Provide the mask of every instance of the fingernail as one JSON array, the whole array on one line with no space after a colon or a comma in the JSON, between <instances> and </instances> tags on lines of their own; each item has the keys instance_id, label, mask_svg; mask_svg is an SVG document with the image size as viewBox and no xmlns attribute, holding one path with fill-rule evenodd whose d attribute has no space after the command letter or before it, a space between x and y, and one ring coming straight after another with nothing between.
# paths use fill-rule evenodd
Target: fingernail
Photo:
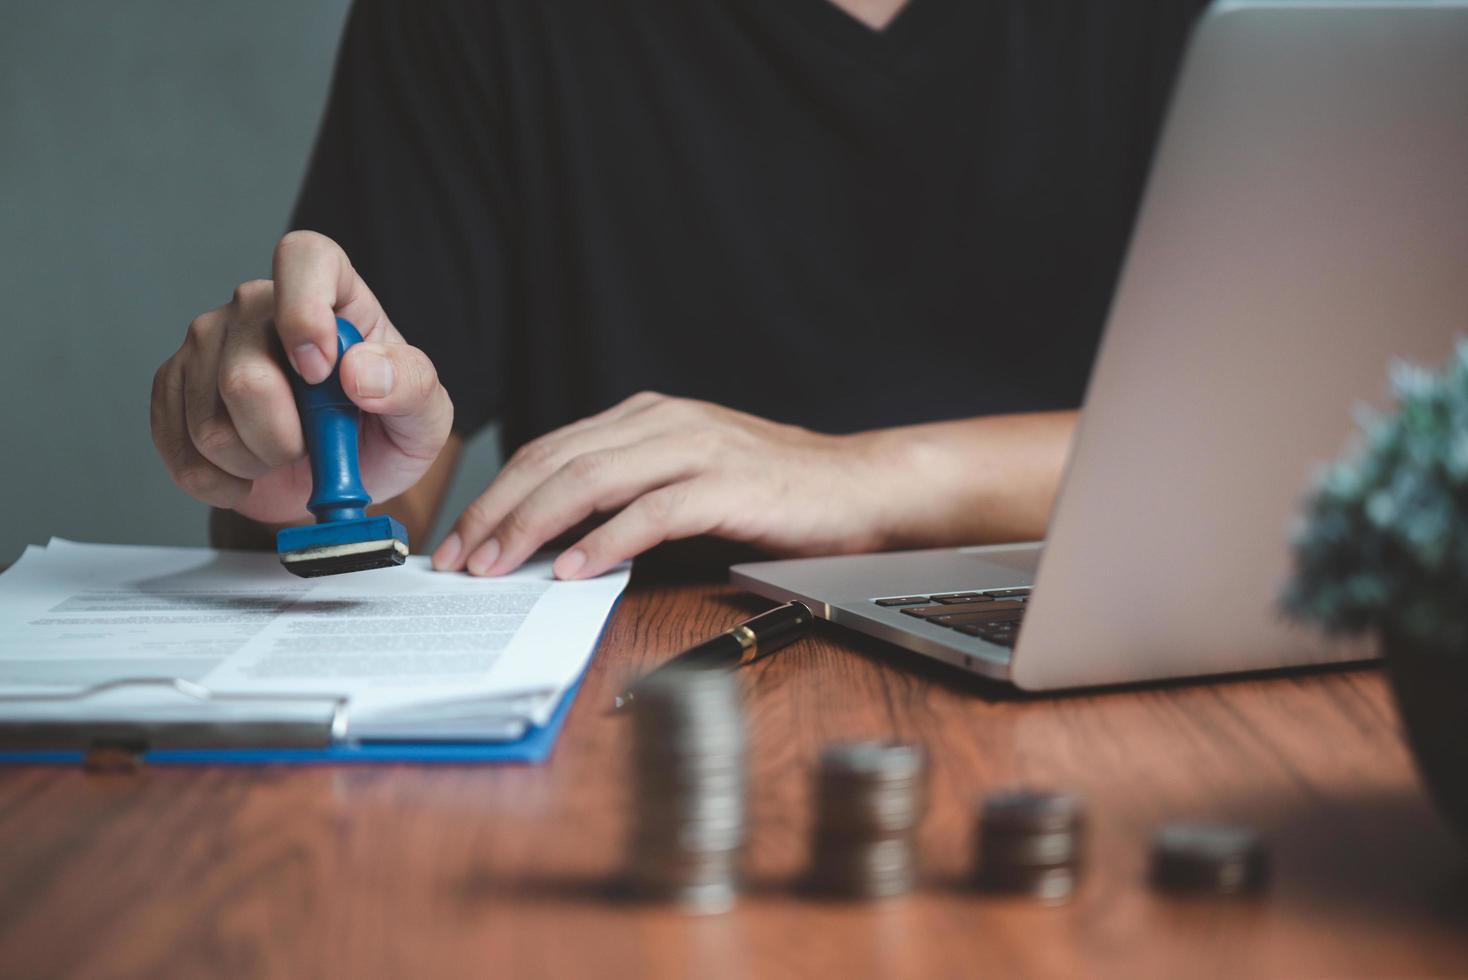
<instances>
[{"instance_id":1,"label":"fingernail","mask_svg":"<svg viewBox=\"0 0 1468 980\"><path fill-rule=\"evenodd\" d=\"M435 568L441 570L451 569L457 561L462 550L462 540L458 532L451 532L434 552L432 559L432 563Z\"/></svg>"},{"instance_id":2,"label":"fingernail","mask_svg":"<svg viewBox=\"0 0 1468 980\"><path fill-rule=\"evenodd\" d=\"M468 568L471 573L477 575L485 575L500 555L501 549L500 543L492 537L477 549L469 559Z\"/></svg>"},{"instance_id":3,"label":"fingernail","mask_svg":"<svg viewBox=\"0 0 1468 980\"><path fill-rule=\"evenodd\" d=\"M567 580L575 577L578 572L586 565L587 555L581 549L571 549L560 556L553 565L553 571L557 578Z\"/></svg>"},{"instance_id":4,"label":"fingernail","mask_svg":"<svg viewBox=\"0 0 1468 980\"><path fill-rule=\"evenodd\" d=\"M390 392L393 384L393 367L388 359L380 355L363 351L356 359L355 367L357 396L362 397L384 397Z\"/></svg>"},{"instance_id":5,"label":"fingernail","mask_svg":"<svg viewBox=\"0 0 1468 980\"><path fill-rule=\"evenodd\" d=\"M327 379L332 368L322 351L315 344L305 343L294 349L292 359L298 373L307 383L316 384Z\"/></svg>"}]
</instances>

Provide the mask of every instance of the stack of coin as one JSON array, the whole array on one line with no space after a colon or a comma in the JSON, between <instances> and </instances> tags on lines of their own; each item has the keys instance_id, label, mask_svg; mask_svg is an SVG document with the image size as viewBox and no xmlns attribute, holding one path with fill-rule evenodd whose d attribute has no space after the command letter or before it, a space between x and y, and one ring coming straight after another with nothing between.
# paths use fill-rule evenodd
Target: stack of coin
<instances>
[{"instance_id":1,"label":"stack of coin","mask_svg":"<svg viewBox=\"0 0 1468 980\"><path fill-rule=\"evenodd\" d=\"M1076 794L1017 790L992 794L983 800L976 838L977 882L983 890L1022 895L1048 902L1068 900L1077 885L1083 855L1085 815L1084 801Z\"/></svg>"},{"instance_id":2,"label":"stack of coin","mask_svg":"<svg viewBox=\"0 0 1468 980\"><path fill-rule=\"evenodd\" d=\"M1268 861L1267 848L1258 834L1248 828L1208 823L1180 823L1165 825L1153 839L1151 873L1153 884L1162 890L1200 894L1227 895L1254 893L1262 889L1267 879Z\"/></svg>"},{"instance_id":3,"label":"stack of coin","mask_svg":"<svg viewBox=\"0 0 1468 980\"><path fill-rule=\"evenodd\" d=\"M640 681L634 708L633 751L634 829L630 849L632 885L644 897L674 902L693 912L720 912L732 907L737 892L740 856L745 835L746 741L737 683L731 672L689 669L657 672Z\"/></svg>"},{"instance_id":4,"label":"stack of coin","mask_svg":"<svg viewBox=\"0 0 1468 980\"><path fill-rule=\"evenodd\" d=\"M834 746L822 755L816 782L816 820L812 846L811 887L822 893L855 898L880 898L910 892L916 881L915 833L926 806L926 757L921 747L897 743L865 742Z\"/></svg>"}]
</instances>

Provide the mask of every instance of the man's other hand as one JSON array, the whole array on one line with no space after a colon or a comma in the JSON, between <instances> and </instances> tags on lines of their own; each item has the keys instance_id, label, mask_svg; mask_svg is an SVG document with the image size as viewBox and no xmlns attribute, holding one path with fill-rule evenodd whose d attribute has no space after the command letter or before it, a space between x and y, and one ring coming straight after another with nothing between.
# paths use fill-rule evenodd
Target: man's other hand
<instances>
[{"instance_id":1,"label":"man's other hand","mask_svg":"<svg viewBox=\"0 0 1468 980\"><path fill-rule=\"evenodd\" d=\"M572 424L529 443L516 452L484 493L468 506L432 558L435 568L496 576L512 571L548 542L595 515L612 515L557 557L553 572L563 580L595 576L665 540L707 534L749 543L778 554L823 554L872 550L889 544L894 512L903 506L905 474L890 434L824 435L699 401L642 392L600 414Z\"/></svg>"}]
</instances>

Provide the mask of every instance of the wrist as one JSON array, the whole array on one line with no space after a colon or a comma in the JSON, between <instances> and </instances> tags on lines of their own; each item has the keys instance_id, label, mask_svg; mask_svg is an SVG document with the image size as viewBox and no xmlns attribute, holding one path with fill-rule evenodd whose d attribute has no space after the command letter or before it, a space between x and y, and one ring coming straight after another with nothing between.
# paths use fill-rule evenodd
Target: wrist
<instances>
[{"instance_id":1,"label":"wrist","mask_svg":"<svg viewBox=\"0 0 1468 980\"><path fill-rule=\"evenodd\" d=\"M851 440L864 464L861 479L865 486L867 526L860 550L879 551L936 547L953 543L957 514L961 509L963 460L957 460L954 447L934 438L927 425L869 431L842 438Z\"/></svg>"},{"instance_id":2,"label":"wrist","mask_svg":"<svg viewBox=\"0 0 1468 980\"><path fill-rule=\"evenodd\" d=\"M1037 539L1042 537L1060 480L1074 422L1074 413L1044 413L941 422L865 433L851 438L860 440L870 487L872 547L883 550L924 548Z\"/></svg>"}]
</instances>

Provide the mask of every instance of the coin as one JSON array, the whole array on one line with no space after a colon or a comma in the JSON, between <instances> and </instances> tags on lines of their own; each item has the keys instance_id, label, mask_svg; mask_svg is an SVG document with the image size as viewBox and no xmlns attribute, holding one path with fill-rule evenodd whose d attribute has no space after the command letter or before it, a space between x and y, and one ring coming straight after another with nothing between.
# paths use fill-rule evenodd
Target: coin
<instances>
[{"instance_id":1,"label":"coin","mask_svg":"<svg viewBox=\"0 0 1468 980\"><path fill-rule=\"evenodd\" d=\"M1083 837L1074 830L1052 831L1024 834L989 830L979 836L979 858L983 863L1009 867L1048 867L1057 865L1079 863L1082 858Z\"/></svg>"},{"instance_id":2,"label":"coin","mask_svg":"<svg viewBox=\"0 0 1468 980\"><path fill-rule=\"evenodd\" d=\"M979 883L987 891L1020 896L1046 903L1060 903L1070 899L1079 883L1079 867L1071 863L1052 867L1028 868L988 868Z\"/></svg>"},{"instance_id":3,"label":"coin","mask_svg":"<svg viewBox=\"0 0 1468 980\"><path fill-rule=\"evenodd\" d=\"M656 673L641 682L633 706L632 766L633 828L629 845L630 873L635 890L647 897L670 901L689 911L705 913L725 911L733 905L738 888L739 863L746 834L747 756L745 728L735 677L724 670L675 670Z\"/></svg>"},{"instance_id":4,"label":"coin","mask_svg":"<svg viewBox=\"0 0 1468 980\"><path fill-rule=\"evenodd\" d=\"M1260 835L1246 827L1204 822L1176 822L1162 827L1153 838L1151 875L1154 885L1163 890L1221 895L1253 893L1261 890L1268 880L1268 849Z\"/></svg>"},{"instance_id":5,"label":"coin","mask_svg":"<svg viewBox=\"0 0 1468 980\"><path fill-rule=\"evenodd\" d=\"M838 744L827 748L821 756L820 769L823 776L849 776L859 778L883 780L913 780L923 778L926 773L926 754L920 746L890 741L864 741Z\"/></svg>"},{"instance_id":6,"label":"coin","mask_svg":"<svg viewBox=\"0 0 1468 980\"><path fill-rule=\"evenodd\" d=\"M816 817L811 850L810 885L821 892L856 898L878 898L910 892L916 881L915 831L926 809L926 755L920 746L893 742L860 742L832 746L823 753L815 780Z\"/></svg>"},{"instance_id":7,"label":"coin","mask_svg":"<svg viewBox=\"0 0 1468 980\"><path fill-rule=\"evenodd\" d=\"M879 842L854 840L817 844L813 850L811 884L824 893L859 898L880 898L906 893L914 887L916 878L913 840L908 834L898 838L890 838Z\"/></svg>"},{"instance_id":8,"label":"coin","mask_svg":"<svg viewBox=\"0 0 1468 980\"><path fill-rule=\"evenodd\" d=\"M1079 794L1024 788L1016 788L991 793L984 798L982 805L982 818L985 826L993 830L1004 830L1018 832L1063 831L1077 829L1085 820L1085 801Z\"/></svg>"},{"instance_id":9,"label":"coin","mask_svg":"<svg viewBox=\"0 0 1468 980\"><path fill-rule=\"evenodd\" d=\"M1079 881L1084 845L1085 801L1077 794L1021 788L991 793L981 801L976 834L976 882L983 890L1021 895L1047 902L1058 902L1069 898Z\"/></svg>"}]
</instances>

